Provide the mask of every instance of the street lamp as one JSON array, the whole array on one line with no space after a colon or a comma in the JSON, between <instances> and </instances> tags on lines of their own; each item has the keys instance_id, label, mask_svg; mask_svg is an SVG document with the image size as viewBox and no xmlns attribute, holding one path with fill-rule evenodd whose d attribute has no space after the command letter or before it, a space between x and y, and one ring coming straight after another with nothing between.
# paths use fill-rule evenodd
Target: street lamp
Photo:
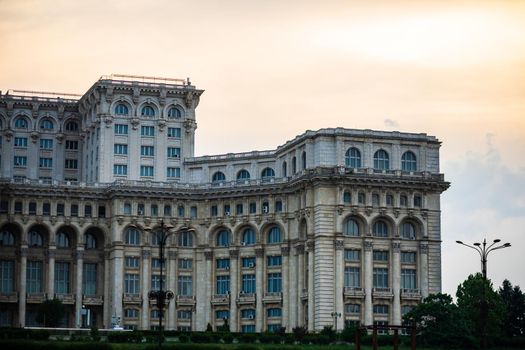
<instances>
[{"instance_id":1,"label":"street lamp","mask_svg":"<svg viewBox=\"0 0 525 350\"><path fill-rule=\"evenodd\" d=\"M456 241L456 243L463 245L472 249L476 250L480 256L481 260L482 275L484 280L483 289L483 293L482 300L480 304L480 316L482 327L482 345L485 349L486 345L486 331L488 312L488 303L486 299L486 294L485 290L487 282L487 258L489 253L495 250L506 248L511 246L510 242L498 245L501 241L500 239L496 239L488 246L485 238L482 243L477 242L472 245L466 244L461 241Z\"/></svg>"},{"instance_id":2,"label":"street lamp","mask_svg":"<svg viewBox=\"0 0 525 350\"><path fill-rule=\"evenodd\" d=\"M331 315L334 319L334 327L336 334L337 332L337 318L341 317L343 315L339 312L332 312Z\"/></svg>"},{"instance_id":3,"label":"street lamp","mask_svg":"<svg viewBox=\"0 0 525 350\"><path fill-rule=\"evenodd\" d=\"M162 219L160 227L160 231L161 232L157 231L157 240L159 247L160 278L159 286L159 290L149 292L149 299L156 300L156 304L158 308L159 312L159 347L161 347L163 340L163 326L162 324L164 308L165 308L166 300L170 300L174 298L174 293L169 290L164 290L163 285L163 269L165 261L164 254L164 248L166 244L167 240L171 235L183 232L191 232L196 230L186 227L182 227L178 230L174 231L170 231L172 227L168 227L164 225L164 221Z\"/></svg>"}]
</instances>

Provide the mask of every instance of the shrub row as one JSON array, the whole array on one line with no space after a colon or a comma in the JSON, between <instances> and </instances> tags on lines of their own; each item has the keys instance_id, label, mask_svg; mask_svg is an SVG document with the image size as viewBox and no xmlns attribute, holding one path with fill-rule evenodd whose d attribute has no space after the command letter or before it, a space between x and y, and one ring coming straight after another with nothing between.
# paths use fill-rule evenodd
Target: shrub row
<instances>
[{"instance_id":1,"label":"shrub row","mask_svg":"<svg viewBox=\"0 0 525 350\"><path fill-rule=\"evenodd\" d=\"M42 340L47 340L51 333L47 330L35 330L20 328L0 328L0 339L19 339Z\"/></svg>"}]
</instances>

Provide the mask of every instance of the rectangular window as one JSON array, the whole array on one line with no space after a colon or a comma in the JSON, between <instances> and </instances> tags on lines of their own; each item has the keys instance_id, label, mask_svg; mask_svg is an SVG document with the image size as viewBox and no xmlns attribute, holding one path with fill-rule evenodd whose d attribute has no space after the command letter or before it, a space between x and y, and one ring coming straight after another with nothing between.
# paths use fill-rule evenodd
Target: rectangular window
<instances>
[{"instance_id":1,"label":"rectangular window","mask_svg":"<svg viewBox=\"0 0 525 350\"><path fill-rule=\"evenodd\" d=\"M125 309L124 312L125 317L128 318L138 318L139 316L139 310L137 309Z\"/></svg>"},{"instance_id":2,"label":"rectangular window","mask_svg":"<svg viewBox=\"0 0 525 350\"><path fill-rule=\"evenodd\" d=\"M193 295L192 284L192 276L179 276L178 279L178 294L184 296L191 296Z\"/></svg>"},{"instance_id":3,"label":"rectangular window","mask_svg":"<svg viewBox=\"0 0 525 350\"><path fill-rule=\"evenodd\" d=\"M114 154L119 155L127 155L128 153L128 145L124 144L114 144Z\"/></svg>"},{"instance_id":4,"label":"rectangular window","mask_svg":"<svg viewBox=\"0 0 525 350\"><path fill-rule=\"evenodd\" d=\"M21 137L15 137L14 140L14 147L19 148L27 148L27 138Z\"/></svg>"},{"instance_id":5,"label":"rectangular window","mask_svg":"<svg viewBox=\"0 0 525 350\"><path fill-rule=\"evenodd\" d=\"M241 311L241 318L244 319L255 319L256 311L255 309L244 309L242 310Z\"/></svg>"},{"instance_id":6,"label":"rectangular window","mask_svg":"<svg viewBox=\"0 0 525 350\"><path fill-rule=\"evenodd\" d=\"M17 167L26 167L27 165L27 157L25 156L14 156L14 166Z\"/></svg>"},{"instance_id":7,"label":"rectangular window","mask_svg":"<svg viewBox=\"0 0 525 350\"><path fill-rule=\"evenodd\" d=\"M128 125L122 124L115 124L114 129L114 133L118 135L127 135L128 133Z\"/></svg>"},{"instance_id":8,"label":"rectangular window","mask_svg":"<svg viewBox=\"0 0 525 350\"><path fill-rule=\"evenodd\" d=\"M167 154L168 158L180 158L180 148L178 147L168 147L167 150Z\"/></svg>"},{"instance_id":9,"label":"rectangular window","mask_svg":"<svg viewBox=\"0 0 525 350\"><path fill-rule=\"evenodd\" d=\"M192 269L192 264L193 260L192 259L188 259L184 258L178 260L178 268L181 269Z\"/></svg>"},{"instance_id":10,"label":"rectangular window","mask_svg":"<svg viewBox=\"0 0 525 350\"><path fill-rule=\"evenodd\" d=\"M373 250L373 260L376 261L388 261L389 255L388 251Z\"/></svg>"},{"instance_id":11,"label":"rectangular window","mask_svg":"<svg viewBox=\"0 0 525 350\"><path fill-rule=\"evenodd\" d=\"M217 310L215 314L216 318L216 320L226 320L230 318L229 310Z\"/></svg>"},{"instance_id":12,"label":"rectangular window","mask_svg":"<svg viewBox=\"0 0 525 350\"><path fill-rule=\"evenodd\" d=\"M177 208L177 213L178 217L184 217L185 215L185 210L184 206L180 205Z\"/></svg>"},{"instance_id":13,"label":"rectangular window","mask_svg":"<svg viewBox=\"0 0 525 350\"><path fill-rule=\"evenodd\" d=\"M225 204L223 208L223 211L224 215L228 216L231 215L231 208L229 204Z\"/></svg>"},{"instance_id":14,"label":"rectangular window","mask_svg":"<svg viewBox=\"0 0 525 350\"><path fill-rule=\"evenodd\" d=\"M279 200L275 202L275 212L282 212L283 208L282 201Z\"/></svg>"},{"instance_id":15,"label":"rectangular window","mask_svg":"<svg viewBox=\"0 0 525 350\"><path fill-rule=\"evenodd\" d=\"M268 256L267 259L267 266L270 267L281 266L282 264L282 257L280 256Z\"/></svg>"},{"instance_id":16,"label":"rectangular window","mask_svg":"<svg viewBox=\"0 0 525 350\"><path fill-rule=\"evenodd\" d=\"M140 261L138 257L126 257L125 260L125 264L126 268L138 268L139 266L139 261Z\"/></svg>"},{"instance_id":17,"label":"rectangular window","mask_svg":"<svg viewBox=\"0 0 525 350\"><path fill-rule=\"evenodd\" d=\"M216 268L219 269L229 269L230 267L230 259L217 259L216 262Z\"/></svg>"},{"instance_id":18,"label":"rectangular window","mask_svg":"<svg viewBox=\"0 0 525 350\"><path fill-rule=\"evenodd\" d=\"M267 311L267 317L271 318L272 317L281 317L282 315L282 309L280 308L268 308Z\"/></svg>"},{"instance_id":19,"label":"rectangular window","mask_svg":"<svg viewBox=\"0 0 525 350\"><path fill-rule=\"evenodd\" d=\"M403 263L407 263L411 264L416 263L416 252L401 252L401 262Z\"/></svg>"},{"instance_id":20,"label":"rectangular window","mask_svg":"<svg viewBox=\"0 0 525 350\"><path fill-rule=\"evenodd\" d=\"M360 314L360 305L358 304L345 304L345 313L348 314Z\"/></svg>"},{"instance_id":21,"label":"rectangular window","mask_svg":"<svg viewBox=\"0 0 525 350\"><path fill-rule=\"evenodd\" d=\"M402 269L401 272L401 288L403 289L412 290L417 289L416 270L414 269Z\"/></svg>"},{"instance_id":22,"label":"rectangular window","mask_svg":"<svg viewBox=\"0 0 525 350\"><path fill-rule=\"evenodd\" d=\"M161 284L161 280L160 275L152 275L151 280L151 290L156 291L160 290ZM162 283L163 289L165 289L165 282L163 278Z\"/></svg>"},{"instance_id":23,"label":"rectangular window","mask_svg":"<svg viewBox=\"0 0 525 350\"><path fill-rule=\"evenodd\" d=\"M35 202L30 202L28 207L29 215L36 215L37 207L37 203Z\"/></svg>"},{"instance_id":24,"label":"rectangular window","mask_svg":"<svg viewBox=\"0 0 525 350\"><path fill-rule=\"evenodd\" d=\"M345 260L348 261L360 261L360 250L356 249L345 249L344 254Z\"/></svg>"},{"instance_id":25,"label":"rectangular window","mask_svg":"<svg viewBox=\"0 0 525 350\"><path fill-rule=\"evenodd\" d=\"M84 210L84 216L87 217L92 217L92 206L90 205L85 205Z\"/></svg>"},{"instance_id":26,"label":"rectangular window","mask_svg":"<svg viewBox=\"0 0 525 350\"><path fill-rule=\"evenodd\" d=\"M140 169L140 176L145 177L153 177L154 175L154 170L153 166L141 166Z\"/></svg>"},{"instance_id":27,"label":"rectangular window","mask_svg":"<svg viewBox=\"0 0 525 350\"><path fill-rule=\"evenodd\" d=\"M388 288L388 268L374 268L373 271L373 287L376 288Z\"/></svg>"},{"instance_id":28,"label":"rectangular window","mask_svg":"<svg viewBox=\"0 0 525 350\"><path fill-rule=\"evenodd\" d=\"M421 196L417 195L415 195L414 198L414 207L421 207L422 205L422 200Z\"/></svg>"},{"instance_id":29,"label":"rectangular window","mask_svg":"<svg viewBox=\"0 0 525 350\"><path fill-rule=\"evenodd\" d=\"M45 215L50 215L50 205L51 207L50 203L43 203L42 210L42 214Z\"/></svg>"},{"instance_id":30,"label":"rectangular window","mask_svg":"<svg viewBox=\"0 0 525 350\"><path fill-rule=\"evenodd\" d=\"M0 293L10 293L14 291L14 261L1 260L0 263Z\"/></svg>"},{"instance_id":31,"label":"rectangular window","mask_svg":"<svg viewBox=\"0 0 525 350\"><path fill-rule=\"evenodd\" d=\"M151 261L151 265L153 269L160 269L161 265L161 260L158 258L153 258Z\"/></svg>"},{"instance_id":32,"label":"rectangular window","mask_svg":"<svg viewBox=\"0 0 525 350\"><path fill-rule=\"evenodd\" d=\"M98 217L100 218L104 218L106 217L105 212L106 214L106 209L104 205L99 205L98 208Z\"/></svg>"},{"instance_id":33,"label":"rectangular window","mask_svg":"<svg viewBox=\"0 0 525 350\"><path fill-rule=\"evenodd\" d=\"M41 158L43 157L39 158L39 167L42 168L52 168L52 163L53 159L51 158Z\"/></svg>"},{"instance_id":34,"label":"rectangular window","mask_svg":"<svg viewBox=\"0 0 525 350\"><path fill-rule=\"evenodd\" d=\"M255 274L243 274L242 276L242 280L241 293L243 293L252 294L256 292L256 278Z\"/></svg>"},{"instance_id":35,"label":"rectangular window","mask_svg":"<svg viewBox=\"0 0 525 350\"><path fill-rule=\"evenodd\" d=\"M180 172L180 168L176 167L168 167L167 170L167 178L180 178L181 174Z\"/></svg>"},{"instance_id":36,"label":"rectangular window","mask_svg":"<svg viewBox=\"0 0 525 350\"><path fill-rule=\"evenodd\" d=\"M389 313L389 309L388 305L374 305L373 308L373 313L377 315L388 315Z\"/></svg>"},{"instance_id":37,"label":"rectangular window","mask_svg":"<svg viewBox=\"0 0 525 350\"><path fill-rule=\"evenodd\" d=\"M53 149L53 140L51 139L40 139L40 149L51 150Z\"/></svg>"},{"instance_id":38,"label":"rectangular window","mask_svg":"<svg viewBox=\"0 0 525 350\"><path fill-rule=\"evenodd\" d=\"M216 277L216 294L221 295L225 295L229 293L230 291L230 276L228 275L221 275Z\"/></svg>"},{"instance_id":39,"label":"rectangular window","mask_svg":"<svg viewBox=\"0 0 525 350\"><path fill-rule=\"evenodd\" d=\"M244 333L255 333L256 331L255 325L253 324L245 324L241 326L241 332Z\"/></svg>"},{"instance_id":40,"label":"rectangular window","mask_svg":"<svg viewBox=\"0 0 525 350\"><path fill-rule=\"evenodd\" d=\"M281 273L268 273L267 278L267 292L270 293L278 293L282 292L282 282Z\"/></svg>"},{"instance_id":41,"label":"rectangular window","mask_svg":"<svg viewBox=\"0 0 525 350\"><path fill-rule=\"evenodd\" d=\"M218 209L217 205L212 205L210 208L210 216L214 217L218 216Z\"/></svg>"},{"instance_id":42,"label":"rectangular window","mask_svg":"<svg viewBox=\"0 0 525 350\"><path fill-rule=\"evenodd\" d=\"M400 198L400 206L404 207L407 206L407 201L408 203L407 196L405 195L401 195Z\"/></svg>"},{"instance_id":43,"label":"rectangular window","mask_svg":"<svg viewBox=\"0 0 525 350\"><path fill-rule=\"evenodd\" d=\"M65 207L63 203L57 203L56 207L57 215L58 216L64 216L65 214Z\"/></svg>"},{"instance_id":44,"label":"rectangular window","mask_svg":"<svg viewBox=\"0 0 525 350\"><path fill-rule=\"evenodd\" d=\"M181 128L179 128L169 127L167 132L167 136L170 138L181 138Z\"/></svg>"},{"instance_id":45,"label":"rectangular window","mask_svg":"<svg viewBox=\"0 0 525 350\"><path fill-rule=\"evenodd\" d=\"M358 192L358 204L365 204L366 200L366 198L365 193L360 192L359 194Z\"/></svg>"},{"instance_id":46,"label":"rectangular window","mask_svg":"<svg viewBox=\"0 0 525 350\"><path fill-rule=\"evenodd\" d=\"M59 294L66 294L70 293L70 264L67 262L55 262L55 292Z\"/></svg>"},{"instance_id":47,"label":"rectangular window","mask_svg":"<svg viewBox=\"0 0 525 350\"><path fill-rule=\"evenodd\" d=\"M20 201L15 201L14 206L14 213L17 214L22 214L23 208L23 203Z\"/></svg>"},{"instance_id":48,"label":"rectangular window","mask_svg":"<svg viewBox=\"0 0 525 350\"><path fill-rule=\"evenodd\" d=\"M242 215L243 213L243 204L241 203L237 204L236 205L236 214L238 215Z\"/></svg>"},{"instance_id":49,"label":"rectangular window","mask_svg":"<svg viewBox=\"0 0 525 350\"><path fill-rule=\"evenodd\" d=\"M386 205L388 206L392 206L394 205L394 201L393 196L394 195L388 194L386 196Z\"/></svg>"},{"instance_id":50,"label":"rectangular window","mask_svg":"<svg viewBox=\"0 0 525 350\"><path fill-rule=\"evenodd\" d=\"M178 310L177 313L177 318L180 320L190 320L191 318L191 311L187 310Z\"/></svg>"},{"instance_id":51,"label":"rectangular window","mask_svg":"<svg viewBox=\"0 0 525 350\"><path fill-rule=\"evenodd\" d=\"M88 295L97 295L97 263L83 263L83 294Z\"/></svg>"},{"instance_id":52,"label":"rectangular window","mask_svg":"<svg viewBox=\"0 0 525 350\"><path fill-rule=\"evenodd\" d=\"M72 140L66 140L65 143L65 149L68 150L77 150L78 148L78 141Z\"/></svg>"},{"instance_id":53,"label":"rectangular window","mask_svg":"<svg viewBox=\"0 0 525 350\"><path fill-rule=\"evenodd\" d=\"M27 294L43 293L43 265L42 261L27 261L26 280L26 284Z\"/></svg>"},{"instance_id":54,"label":"rectangular window","mask_svg":"<svg viewBox=\"0 0 525 350\"><path fill-rule=\"evenodd\" d=\"M78 160L76 159L66 159L65 162L65 168L68 169L77 169L78 167Z\"/></svg>"},{"instance_id":55,"label":"rectangular window","mask_svg":"<svg viewBox=\"0 0 525 350\"><path fill-rule=\"evenodd\" d=\"M154 146L141 146L141 156L154 156Z\"/></svg>"},{"instance_id":56,"label":"rectangular window","mask_svg":"<svg viewBox=\"0 0 525 350\"><path fill-rule=\"evenodd\" d=\"M118 175L123 176L127 175L127 165L121 164L114 164L113 171L114 175Z\"/></svg>"},{"instance_id":57,"label":"rectangular window","mask_svg":"<svg viewBox=\"0 0 525 350\"><path fill-rule=\"evenodd\" d=\"M257 206L255 202L251 202L250 204L249 202L249 213L252 214L256 213L256 210Z\"/></svg>"},{"instance_id":58,"label":"rectangular window","mask_svg":"<svg viewBox=\"0 0 525 350\"><path fill-rule=\"evenodd\" d=\"M155 136L155 130L154 126L141 126L141 135L143 136L147 136L151 137Z\"/></svg>"},{"instance_id":59,"label":"rectangular window","mask_svg":"<svg viewBox=\"0 0 525 350\"><path fill-rule=\"evenodd\" d=\"M139 274L125 274L125 293L128 294L140 294Z\"/></svg>"},{"instance_id":60,"label":"rectangular window","mask_svg":"<svg viewBox=\"0 0 525 350\"><path fill-rule=\"evenodd\" d=\"M345 287L349 287L356 288L360 287L360 268L358 267L345 267L344 278Z\"/></svg>"},{"instance_id":61,"label":"rectangular window","mask_svg":"<svg viewBox=\"0 0 525 350\"><path fill-rule=\"evenodd\" d=\"M243 257L241 261L243 269L244 268L254 268L255 266L256 261L255 257Z\"/></svg>"},{"instance_id":62,"label":"rectangular window","mask_svg":"<svg viewBox=\"0 0 525 350\"><path fill-rule=\"evenodd\" d=\"M70 211L72 217L78 217L78 205L76 204L71 204Z\"/></svg>"}]
</instances>

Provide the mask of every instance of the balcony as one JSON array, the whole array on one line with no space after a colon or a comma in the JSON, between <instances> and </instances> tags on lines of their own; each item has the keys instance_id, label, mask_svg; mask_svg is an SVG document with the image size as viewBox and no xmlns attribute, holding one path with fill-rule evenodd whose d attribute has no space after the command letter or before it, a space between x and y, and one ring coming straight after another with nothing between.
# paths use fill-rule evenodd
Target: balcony
<instances>
[{"instance_id":1,"label":"balcony","mask_svg":"<svg viewBox=\"0 0 525 350\"><path fill-rule=\"evenodd\" d=\"M176 298L176 305L177 307L186 306L194 307L195 305L195 296L191 295L177 295Z\"/></svg>"},{"instance_id":2,"label":"balcony","mask_svg":"<svg viewBox=\"0 0 525 350\"><path fill-rule=\"evenodd\" d=\"M246 293L240 292L237 299L237 304L240 305L251 304L255 304L256 300L256 294L254 293Z\"/></svg>"},{"instance_id":3,"label":"balcony","mask_svg":"<svg viewBox=\"0 0 525 350\"><path fill-rule=\"evenodd\" d=\"M57 299L58 299L64 304L70 305L75 303L75 295L70 293L55 293L54 297Z\"/></svg>"},{"instance_id":4,"label":"balcony","mask_svg":"<svg viewBox=\"0 0 525 350\"><path fill-rule=\"evenodd\" d=\"M280 292L265 292L263 298L263 303L281 303L282 301L282 293Z\"/></svg>"},{"instance_id":5,"label":"balcony","mask_svg":"<svg viewBox=\"0 0 525 350\"><path fill-rule=\"evenodd\" d=\"M415 300L419 301L421 298L421 293L419 289L401 289L400 291L401 297L402 299L409 300Z\"/></svg>"},{"instance_id":6,"label":"balcony","mask_svg":"<svg viewBox=\"0 0 525 350\"><path fill-rule=\"evenodd\" d=\"M103 296L101 295L83 295L82 301L84 305L103 305Z\"/></svg>"},{"instance_id":7,"label":"balcony","mask_svg":"<svg viewBox=\"0 0 525 350\"><path fill-rule=\"evenodd\" d=\"M364 298L365 294L365 291L360 287L344 287L344 289L343 294L345 299L352 298Z\"/></svg>"},{"instance_id":8,"label":"balcony","mask_svg":"<svg viewBox=\"0 0 525 350\"><path fill-rule=\"evenodd\" d=\"M211 303L213 305L225 305L229 306L230 304L230 294L216 294L212 296Z\"/></svg>"},{"instance_id":9,"label":"balcony","mask_svg":"<svg viewBox=\"0 0 525 350\"><path fill-rule=\"evenodd\" d=\"M0 293L0 303L17 303L18 301L18 293L16 292L8 292L6 293Z\"/></svg>"},{"instance_id":10,"label":"balcony","mask_svg":"<svg viewBox=\"0 0 525 350\"><path fill-rule=\"evenodd\" d=\"M301 300L304 301L308 300L308 289L304 288L303 290L302 288L301 295Z\"/></svg>"},{"instance_id":11,"label":"balcony","mask_svg":"<svg viewBox=\"0 0 525 350\"><path fill-rule=\"evenodd\" d=\"M41 303L47 299L47 294L45 293L27 293L26 296L26 303Z\"/></svg>"},{"instance_id":12,"label":"balcony","mask_svg":"<svg viewBox=\"0 0 525 350\"><path fill-rule=\"evenodd\" d=\"M123 301L124 303L133 304L141 304L142 302L142 298L140 294L138 294L124 293L123 297Z\"/></svg>"},{"instance_id":13,"label":"balcony","mask_svg":"<svg viewBox=\"0 0 525 350\"><path fill-rule=\"evenodd\" d=\"M393 297L393 292L391 288L373 288L372 292L372 296L377 299L392 299Z\"/></svg>"}]
</instances>

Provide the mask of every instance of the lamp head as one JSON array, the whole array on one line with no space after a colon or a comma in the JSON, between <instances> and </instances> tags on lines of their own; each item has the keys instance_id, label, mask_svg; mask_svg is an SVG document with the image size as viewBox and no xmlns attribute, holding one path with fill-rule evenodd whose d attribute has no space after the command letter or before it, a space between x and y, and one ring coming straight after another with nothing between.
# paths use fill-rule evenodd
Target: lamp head
<instances>
[{"instance_id":1,"label":"lamp head","mask_svg":"<svg viewBox=\"0 0 525 350\"><path fill-rule=\"evenodd\" d=\"M496 239L492 242L497 243L498 243L502 240L499 239Z\"/></svg>"},{"instance_id":2,"label":"lamp head","mask_svg":"<svg viewBox=\"0 0 525 350\"><path fill-rule=\"evenodd\" d=\"M456 243L461 244L463 244L463 242L459 240L457 240Z\"/></svg>"},{"instance_id":3,"label":"lamp head","mask_svg":"<svg viewBox=\"0 0 525 350\"><path fill-rule=\"evenodd\" d=\"M512 245L510 243L506 243L502 246L506 247L510 247Z\"/></svg>"},{"instance_id":4,"label":"lamp head","mask_svg":"<svg viewBox=\"0 0 525 350\"><path fill-rule=\"evenodd\" d=\"M472 245L476 246L480 246L482 244L478 243L475 243Z\"/></svg>"}]
</instances>

